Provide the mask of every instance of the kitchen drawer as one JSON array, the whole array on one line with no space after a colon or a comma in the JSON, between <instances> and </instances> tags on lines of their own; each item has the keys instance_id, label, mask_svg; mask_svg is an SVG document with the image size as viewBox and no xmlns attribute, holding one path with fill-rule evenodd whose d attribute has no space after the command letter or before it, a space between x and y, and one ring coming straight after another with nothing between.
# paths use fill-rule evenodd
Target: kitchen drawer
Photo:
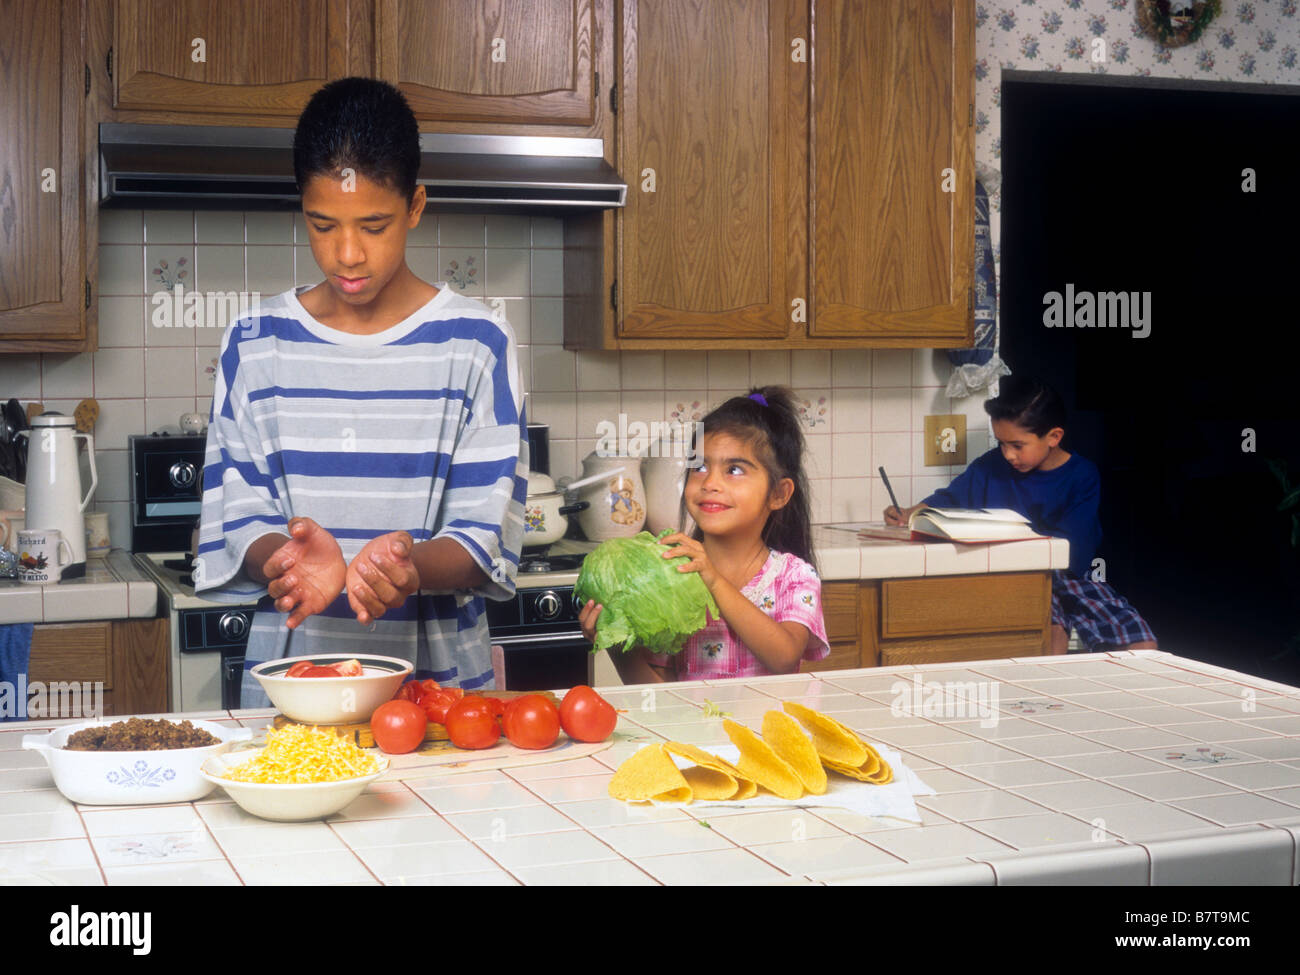
<instances>
[{"instance_id":1,"label":"kitchen drawer","mask_svg":"<svg viewBox=\"0 0 1300 975\"><path fill-rule=\"evenodd\" d=\"M29 681L100 681L111 688L111 623L105 622L68 624L41 624L34 628L29 669Z\"/></svg>"},{"instance_id":2,"label":"kitchen drawer","mask_svg":"<svg viewBox=\"0 0 1300 975\"><path fill-rule=\"evenodd\" d=\"M990 633L1021 630L1043 630L1050 616L1050 574L1041 573L1011 573L884 580L881 584L881 637L888 640L914 637Z\"/></svg>"},{"instance_id":3,"label":"kitchen drawer","mask_svg":"<svg viewBox=\"0 0 1300 975\"><path fill-rule=\"evenodd\" d=\"M1028 632L1014 632L946 637L932 637L892 640L880 646L880 666L908 665L975 660L993 660L1041 655L1045 652L1042 633L1038 631Z\"/></svg>"},{"instance_id":4,"label":"kitchen drawer","mask_svg":"<svg viewBox=\"0 0 1300 975\"><path fill-rule=\"evenodd\" d=\"M803 661L800 667L801 672L857 669L861 666L860 659L860 648L858 642L830 643L830 654L824 659L817 661Z\"/></svg>"},{"instance_id":5,"label":"kitchen drawer","mask_svg":"<svg viewBox=\"0 0 1300 975\"><path fill-rule=\"evenodd\" d=\"M824 622L829 642L833 644L837 641L857 641L859 636L859 598L860 586L857 582L823 583L821 592Z\"/></svg>"}]
</instances>

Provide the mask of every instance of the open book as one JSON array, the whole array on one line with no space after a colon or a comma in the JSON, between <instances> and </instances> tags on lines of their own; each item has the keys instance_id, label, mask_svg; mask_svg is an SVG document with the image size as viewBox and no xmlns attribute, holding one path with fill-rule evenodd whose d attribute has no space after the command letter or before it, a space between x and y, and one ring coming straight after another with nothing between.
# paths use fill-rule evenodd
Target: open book
<instances>
[{"instance_id":1,"label":"open book","mask_svg":"<svg viewBox=\"0 0 1300 975\"><path fill-rule=\"evenodd\" d=\"M979 543L1037 539L1045 537L1033 532L1028 518L1010 509L965 509L924 507L912 513L907 526L867 526L857 533L864 538L886 538L905 541L941 539L965 543Z\"/></svg>"}]
</instances>

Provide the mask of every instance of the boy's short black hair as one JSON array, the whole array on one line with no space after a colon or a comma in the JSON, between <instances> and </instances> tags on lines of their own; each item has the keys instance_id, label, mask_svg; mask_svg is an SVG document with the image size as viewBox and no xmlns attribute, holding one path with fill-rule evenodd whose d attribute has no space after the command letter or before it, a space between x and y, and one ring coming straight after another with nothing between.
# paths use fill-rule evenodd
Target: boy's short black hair
<instances>
[{"instance_id":1,"label":"boy's short black hair","mask_svg":"<svg viewBox=\"0 0 1300 975\"><path fill-rule=\"evenodd\" d=\"M402 93L391 85L373 78L349 77L329 82L314 94L298 119L293 145L295 176L300 194L312 177L322 174L335 178L345 167L403 195L409 207L413 199L420 162L419 129L414 115Z\"/></svg>"},{"instance_id":2,"label":"boy's short black hair","mask_svg":"<svg viewBox=\"0 0 1300 975\"><path fill-rule=\"evenodd\" d=\"M1062 399L1054 389L1035 377L1016 375L1001 377L999 384L999 395L984 402L984 408L992 420L1007 420L1041 437L1056 427L1065 428L1066 413Z\"/></svg>"}]
</instances>

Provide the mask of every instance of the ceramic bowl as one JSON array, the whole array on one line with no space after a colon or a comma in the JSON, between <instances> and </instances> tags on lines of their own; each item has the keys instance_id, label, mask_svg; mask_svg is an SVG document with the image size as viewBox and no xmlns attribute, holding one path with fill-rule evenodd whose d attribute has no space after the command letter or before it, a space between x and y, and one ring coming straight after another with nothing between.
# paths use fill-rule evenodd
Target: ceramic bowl
<instances>
[{"instance_id":1,"label":"ceramic bowl","mask_svg":"<svg viewBox=\"0 0 1300 975\"><path fill-rule=\"evenodd\" d=\"M214 755L204 762L199 774L213 786L221 786L235 803L252 815L272 821L291 822L319 819L340 811L358 797L368 785L389 770L388 759L378 756L379 771L368 775L330 782L299 784L271 784L240 782L221 777L223 770L257 757L261 748L230 755Z\"/></svg>"},{"instance_id":2,"label":"ceramic bowl","mask_svg":"<svg viewBox=\"0 0 1300 975\"><path fill-rule=\"evenodd\" d=\"M68 799L77 803L96 805L142 804L182 802L201 798L212 791L213 785L198 771L204 761L227 752L235 742L250 740L253 734L249 728L234 728L208 721L189 719L194 726L220 738L219 744L195 748L143 751L86 751L68 750L63 747L72 734L83 729L126 720L126 716L111 716L98 720L63 726L47 734L23 736L22 747L40 752L50 767L56 787Z\"/></svg>"},{"instance_id":3,"label":"ceramic bowl","mask_svg":"<svg viewBox=\"0 0 1300 975\"><path fill-rule=\"evenodd\" d=\"M413 668L413 663L398 658L361 654L315 654L279 659L258 664L250 670L277 709L288 718L306 724L348 724L366 722L380 705L391 699ZM300 661L327 664L357 659L363 667L363 675L355 677L307 678L283 676L289 668Z\"/></svg>"}]
</instances>

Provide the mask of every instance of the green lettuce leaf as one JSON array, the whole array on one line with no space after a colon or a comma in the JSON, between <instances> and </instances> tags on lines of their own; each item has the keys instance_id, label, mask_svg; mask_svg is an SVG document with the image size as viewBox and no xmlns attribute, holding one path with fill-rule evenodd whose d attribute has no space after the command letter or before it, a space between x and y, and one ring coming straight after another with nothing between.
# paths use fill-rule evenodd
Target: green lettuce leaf
<instances>
[{"instance_id":1,"label":"green lettuce leaf","mask_svg":"<svg viewBox=\"0 0 1300 975\"><path fill-rule=\"evenodd\" d=\"M597 621L595 651L621 645L624 652L641 645L656 653L679 653L687 638L707 625L709 614L718 619L721 611L697 572L681 573L676 570L683 559L664 559L661 554L668 549L651 534L644 531L633 537L607 540L584 558L574 592L580 604L592 599L604 607Z\"/></svg>"}]
</instances>

